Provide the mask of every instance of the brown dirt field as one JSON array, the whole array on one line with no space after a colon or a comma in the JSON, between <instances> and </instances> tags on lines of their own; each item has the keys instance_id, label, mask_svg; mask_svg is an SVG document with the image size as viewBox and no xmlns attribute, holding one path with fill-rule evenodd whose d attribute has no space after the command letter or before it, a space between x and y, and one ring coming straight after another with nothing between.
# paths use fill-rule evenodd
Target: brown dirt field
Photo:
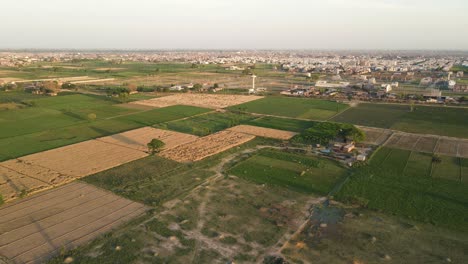
<instances>
[{"instance_id":1,"label":"brown dirt field","mask_svg":"<svg viewBox=\"0 0 468 264\"><path fill-rule=\"evenodd\" d=\"M461 157L468 158L468 142L459 142L458 153L460 156Z\"/></svg>"},{"instance_id":2,"label":"brown dirt field","mask_svg":"<svg viewBox=\"0 0 468 264\"><path fill-rule=\"evenodd\" d=\"M441 138L439 141L436 152L437 153L444 155L453 156L457 156L458 142L457 140L449 139L445 139Z\"/></svg>"},{"instance_id":3,"label":"brown dirt field","mask_svg":"<svg viewBox=\"0 0 468 264\"><path fill-rule=\"evenodd\" d=\"M397 143L401 138L401 134L398 134L394 133L394 135L393 133L387 142L386 141L386 146L390 146L398 144Z\"/></svg>"},{"instance_id":4,"label":"brown dirt field","mask_svg":"<svg viewBox=\"0 0 468 264\"><path fill-rule=\"evenodd\" d=\"M438 140L438 138L436 137L425 136L421 136L421 137L417 143L416 144L414 148L415 151L430 153L432 153L433 152L435 147Z\"/></svg>"},{"instance_id":5,"label":"brown dirt field","mask_svg":"<svg viewBox=\"0 0 468 264\"><path fill-rule=\"evenodd\" d=\"M5 167L0 166L0 193L5 201L7 201L20 197L24 192L29 191L34 192L45 189L50 188L50 184L46 182L33 178L29 177Z\"/></svg>"},{"instance_id":6,"label":"brown dirt field","mask_svg":"<svg viewBox=\"0 0 468 264\"><path fill-rule=\"evenodd\" d=\"M165 107L175 105L188 105L215 109L227 107L244 103L263 98L259 96L233 95L226 95L204 94L186 94L176 94L168 96L146 100L138 101L130 103L150 106L155 107Z\"/></svg>"},{"instance_id":7,"label":"brown dirt field","mask_svg":"<svg viewBox=\"0 0 468 264\"><path fill-rule=\"evenodd\" d=\"M392 133L391 131L384 129L375 128L359 127L366 134L366 138L364 142L364 143L376 145L380 145L384 143L390 136Z\"/></svg>"},{"instance_id":8,"label":"brown dirt field","mask_svg":"<svg viewBox=\"0 0 468 264\"><path fill-rule=\"evenodd\" d=\"M125 147L137 150L144 152L147 151L147 145L151 140L155 138L161 140L166 144L164 149L170 149L182 144L185 144L196 140L198 137L193 135L176 132L148 127L143 128L134 130L97 139L100 141Z\"/></svg>"},{"instance_id":9,"label":"brown dirt field","mask_svg":"<svg viewBox=\"0 0 468 264\"><path fill-rule=\"evenodd\" d=\"M279 139L284 140L288 140L297 134L298 133L287 131L274 129L259 127L247 125L240 125L227 129L230 131L242 133L257 136L271 138Z\"/></svg>"},{"instance_id":10,"label":"brown dirt field","mask_svg":"<svg viewBox=\"0 0 468 264\"><path fill-rule=\"evenodd\" d=\"M420 137L419 135L403 134L397 142L392 142L392 145L388 144L388 146L396 148L404 149L408 150L412 150L419 139Z\"/></svg>"},{"instance_id":11,"label":"brown dirt field","mask_svg":"<svg viewBox=\"0 0 468 264\"><path fill-rule=\"evenodd\" d=\"M162 151L160 155L166 158L181 162L192 162L197 161L224 151L249 141L255 138L255 136L225 130L208 136L199 138L191 143L186 144L164 151Z\"/></svg>"},{"instance_id":12,"label":"brown dirt field","mask_svg":"<svg viewBox=\"0 0 468 264\"><path fill-rule=\"evenodd\" d=\"M74 182L7 205L0 208L0 248L0 253L16 263L43 263L52 256L64 249L72 249L91 240L97 236L112 229L129 220L142 214L146 211L146 207L138 203L127 200L111 193L83 183Z\"/></svg>"}]
</instances>

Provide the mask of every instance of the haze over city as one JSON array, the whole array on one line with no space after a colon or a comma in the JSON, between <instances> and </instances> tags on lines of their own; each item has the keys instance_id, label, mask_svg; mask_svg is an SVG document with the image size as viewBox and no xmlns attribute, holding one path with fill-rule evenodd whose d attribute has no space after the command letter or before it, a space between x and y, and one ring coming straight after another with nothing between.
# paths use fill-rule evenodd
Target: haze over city
<instances>
[{"instance_id":1,"label":"haze over city","mask_svg":"<svg viewBox=\"0 0 468 264\"><path fill-rule=\"evenodd\" d=\"M161 1L139 0L132 1L112 0L95 1L89 0L72 0L68 1L50 0L37 1L33 0L19 0L2 3L2 14L0 18L0 30L2 37L0 48L5 49L35 48L40 49L394 49L408 49L463 50L468 47L468 2L463 0L416 0L412 1L394 0L379 1L365 0L352 1L338 0L329 1L293 0L288 1L268 0L247 1L205 0L197 1L185 0Z\"/></svg>"}]
</instances>

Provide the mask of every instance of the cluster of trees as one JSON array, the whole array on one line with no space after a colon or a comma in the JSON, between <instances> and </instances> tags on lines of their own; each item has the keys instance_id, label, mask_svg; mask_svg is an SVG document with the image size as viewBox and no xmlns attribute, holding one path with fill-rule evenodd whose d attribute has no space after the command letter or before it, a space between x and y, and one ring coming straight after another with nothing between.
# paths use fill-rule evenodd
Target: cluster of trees
<instances>
[{"instance_id":1,"label":"cluster of trees","mask_svg":"<svg viewBox=\"0 0 468 264\"><path fill-rule=\"evenodd\" d=\"M294 139L297 142L311 144L328 144L331 140L341 139L345 142L351 140L355 142L359 142L365 140L365 134L358 128L351 124L344 124L328 122L317 122L311 127L307 129L302 133L296 136Z\"/></svg>"}]
</instances>

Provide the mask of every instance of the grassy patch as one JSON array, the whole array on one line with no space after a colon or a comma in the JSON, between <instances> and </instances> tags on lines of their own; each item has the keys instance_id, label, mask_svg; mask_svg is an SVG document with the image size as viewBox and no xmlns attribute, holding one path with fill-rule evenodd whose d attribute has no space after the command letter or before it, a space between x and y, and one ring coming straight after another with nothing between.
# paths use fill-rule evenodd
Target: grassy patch
<instances>
[{"instance_id":1,"label":"grassy patch","mask_svg":"<svg viewBox=\"0 0 468 264\"><path fill-rule=\"evenodd\" d=\"M311 119L316 120L325 120L331 117L347 108L347 105L330 101L311 99L280 97L267 97L262 99L246 103L231 107L230 109L236 110L240 110L255 113L274 115L297 118Z\"/></svg>"},{"instance_id":2,"label":"grassy patch","mask_svg":"<svg viewBox=\"0 0 468 264\"><path fill-rule=\"evenodd\" d=\"M363 103L354 108L349 109L333 118L333 121L375 127L390 128L407 132L416 133L432 134L457 137L468 137L465 132L468 128L468 113L467 109L450 107L422 106L416 106L414 111L410 112L410 105L373 104Z\"/></svg>"},{"instance_id":3,"label":"grassy patch","mask_svg":"<svg viewBox=\"0 0 468 264\"><path fill-rule=\"evenodd\" d=\"M346 174L346 170L334 162L329 160L283 152L271 150L262 150L252 157L234 166L228 172L235 175L260 184L268 184L286 187L298 191L308 193L316 193L326 195L341 178Z\"/></svg>"},{"instance_id":4,"label":"grassy patch","mask_svg":"<svg viewBox=\"0 0 468 264\"><path fill-rule=\"evenodd\" d=\"M176 131L202 136L208 135L225 129L231 127L235 126L253 119L253 117L249 115L245 114L240 114L228 112L224 113L210 113L193 117L187 119L164 123L159 126L165 128Z\"/></svg>"},{"instance_id":5,"label":"grassy patch","mask_svg":"<svg viewBox=\"0 0 468 264\"><path fill-rule=\"evenodd\" d=\"M456 162L451 158L443 157L441 164L432 164L432 159L425 154L415 153L408 151L385 148L381 148L371 160L370 165L356 169L350 180L343 187L336 197L343 201L359 201L370 208L382 210L390 213L419 221L426 222L462 231L468 231L466 220L468 216L468 185L461 183L458 178L438 176L437 167L443 166L442 172L452 173L460 172L460 163ZM430 178L430 169L432 165L436 167Z\"/></svg>"},{"instance_id":6,"label":"grassy patch","mask_svg":"<svg viewBox=\"0 0 468 264\"><path fill-rule=\"evenodd\" d=\"M250 125L262 127L282 130L296 132L302 132L307 129L313 126L316 122L312 121L308 121L295 119L284 118L272 117L261 117L256 119L245 122L245 124Z\"/></svg>"}]
</instances>

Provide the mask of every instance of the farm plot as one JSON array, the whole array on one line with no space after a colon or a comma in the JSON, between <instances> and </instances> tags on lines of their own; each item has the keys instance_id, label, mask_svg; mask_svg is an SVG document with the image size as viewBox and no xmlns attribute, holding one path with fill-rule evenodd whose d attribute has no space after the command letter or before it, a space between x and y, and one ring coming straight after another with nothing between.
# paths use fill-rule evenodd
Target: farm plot
<instances>
[{"instance_id":1,"label":"farm plot","mask_svg":"<svg viewBox=\"0 0 468 264\"><path fill-rule=\"evenodd\" d=\"M412 219L464 232L468 231L466 224L466 202L468 198L468 185L463 183L463 164L466 164L467 159L445 156L441 156L439 162L434 162L431 154L420 153L390 148L382 147L372 157L369 165L355 169L353 175L336 196L340 200L365 204L368 208L380 210Z\"/></svg>"},{"instance_id":2,"label":"farm plot","mask_svg":"<svg viewBox=\"0 0 468 264\"><path fill-rule=\"evenodd\" d=\"M112 144L105 143L97 140L91 140L80 143L59 148L18 158L19 161L38 166L47 168L62 174L71 175L75 177L83 177L101 171L144 157L148 154L140 151Z\"/></svg>"},{"instance_id":3,"label":"farm plot","mask_svg":"<svg viewBox=\"0 0 468 264\"><path fill-rule=\"evenodd\" d=\"M421 136L414 148L414 151L430 153L434 152L436 146L438 141L438 137L426 136Z\"/></svg>"},{"instance_id":4,"label":"farm plot","mask_svg":"<svg viewBox=\"0 0 468 264\"><path fill-rule=\"evenodd\" d=\"M413 150L413 149L417 143L420 137L419 135L409 134L399 134L393 138L397 139L398 136L398 140L391 140L390 140L386 146L400 149Z\"/></svg>"},{"instance_id":5,"label":"farm plot","mask_svg":"<svg viewBox=\"0 0 468 264\"><path fill-rule=\"evenodd\" d=\"M174 148L162 151L160 155L166 158L181 162L194 162L224 151L249 141L255 138L255 136L225 130L211 135L199 138L196 140L186 144L180 145Z\"/></svg>"},{"instance_id":6,"label":"farm plot","mask_svg":"<svg viewBox=\"0 0 468 264\"><path fill-rule=\"evenodd\" d=\"M392 131L384 129L377 128L359 127L365 134L366 136L364 143L375 145L380 145L384 143L392 134Z\"/></svg>"},{"instance_id":7,"label":"farm plot","mask_svg":"<svg viewBox=\"0 0 468 264\"><path fill-rule=\"evenodd\" d=\"M167 96L146 100L132 102L132 104L136 104L149 106L156 107L164 107L176 105L187 105L210 108L216 109L223 108L244 103L256 100L263 98L259 96L231 95L225 95L203 94L176 94L174 95Z\"/></svg>"},{"instance_id":8,"label":"farm plot","mask_svg":"<svg viewBox=\"0 0 468 264\"><path fill-rule=\"evenodd\" d=\"M188 143L194 141L199 137L193 135L176 132L172 131L164 130L148 127L143 128L134 130L110 136L97 139L99 141L117 145L141 151L147 151L147 143L154 139L159 139L165 143L165 149L170 149L179 145Z\"/></svg>"},{"instance_id":9,"label":"farm plot","mask_svg":"<svg viewBox=\"0 0 468 264\"><path fill-rule=\"evenodd\" d=\"M263 99L238 105L230 108L230 109L262 114L306 119L319 120L326 120L332 117L338 113L348 108L347 105L331 101L299 98L281 97L265 97Z\"/></svg>"},{"instance_id":10,"label":"farm plot","mask_svg":"<svg viewBox=\"0 0 468 264\"><path fill-rule=\"evenodd\" d=\"M259 127L247 125L240 125L227 129L231 131L257 136L271 138L283 140L288 140L290 139L298 133L287 131L274 129Z\"/></svg>"},{"instance_id":11,"label":"farm plot","mask_svg":"<svg viewBox=\"0 0 468 264\"><path fill-rule=\"evenodd\" d=\"M437 148L435 152L444 155L453 156L457 156L458 148L458 143L456 140L441 138L438 143L437 146Z\"/></svg>"},{"instance_id":12,"label":"farm plot","mask_svg":"<svg viewBox=\"0 0 468 264\"><path fill-rule=\"evenodd\" d=\"M87 184L75 182L25 199L0 208L0 254L17 263L43 263L53 256L59 254L62 250L71 249L83 244L129 220L142 214L146 211L146 207L141 204L125 199L106 191L97 188Z\"/></svg>"},{"instance_id":13,"label":"farm plot","mask_svg":"<svg viewBox=\"0 0 468 264\"><path fill-rule=\"evenodd\" d=\"M307 193L314 193L322 195L328 194L338 181L346 175L346 170L333 161L298 154L265 149L258 152L253 156L237 164L229 170L229 173L259 184L267 184L275 186L280 186L300 192Z\"/></svg>"}]
</instances>

